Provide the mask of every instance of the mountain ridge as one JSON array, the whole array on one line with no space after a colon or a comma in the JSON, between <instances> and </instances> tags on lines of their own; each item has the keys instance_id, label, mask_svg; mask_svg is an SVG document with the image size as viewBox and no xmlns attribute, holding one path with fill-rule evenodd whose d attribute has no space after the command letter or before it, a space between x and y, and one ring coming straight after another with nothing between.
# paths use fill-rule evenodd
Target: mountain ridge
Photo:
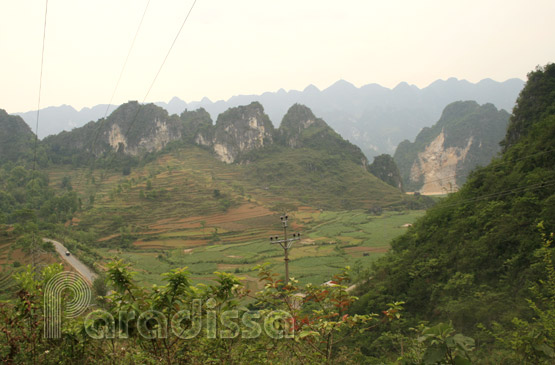
<instances>
[{"instance_id":1,"label":"mountain ridge","mask_svg":"<svg viewBox=\"0 0 555 365\"><path fill-rule=\"evenodd\" d=\"M230 108L249 104L254 101L260 102L272 121L280 121L291 105L298 103L306 105L323 119L344 138L359 146L368 158L383 153L393 153L398 143L405 139L412 139L431 120L437 120L445 106L451 102L459 100L475 100L481 104L490 102L502 109L511 110L518 94L524 84L522 80L513 78L502 82L493 81L493 84L485 79L477 83L472 83L454 78L438 80L421 89L415 86L408 86L409 94L405 93L406 88L400 86L402 82L392 89L375 84L369 84L357 87L344 80L340 80L322 90L310 84L302 91L281 89L275 92L266 92L259 95L235 95L226 100L212 101L206 97L199 101L186 102L174 96L169 102L157 102L153 104L164 107L171 114L179 114L186 109L204 108L211 116L213 120L221 113ZM100 108L95 107L89 108L99 113L93 119L89 113L81 119L61 120L51 120L42 112L41 117L45 125L64 125L66 129L72 126L79 126L104 116L106 105ZM30 125L34 125L36 112L19 113ZM49 129L39 127L39 137L43 138ZM345 98L345 89L350 96Z\"/></svg>"}]
</instances>

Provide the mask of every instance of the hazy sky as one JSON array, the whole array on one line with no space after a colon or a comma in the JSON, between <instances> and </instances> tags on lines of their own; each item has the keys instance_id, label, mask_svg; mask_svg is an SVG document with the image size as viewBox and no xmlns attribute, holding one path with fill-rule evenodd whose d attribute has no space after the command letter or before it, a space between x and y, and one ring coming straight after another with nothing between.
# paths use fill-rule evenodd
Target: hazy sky
<instances>
[{"instance_id":1,"label":"hazy sky","mask_svg":"<svg viewBox=\"0 0 555 365\"><path fill-rule=\"evenodd\" d=\"M214 101L240 94L256 94L281 88L302 90L311 83L322 89L342 78L358 86L371 83L393 87L403 80L422 88L439 78L455 77L475 82L487 77L500 81L515 77L525 79L527 73L536 66L555 61L555 1L488 1L417 1L239 0L231 1L198 0L196 5L147 101L168 101L173 95L190 102L206 96ZM66 104L79 108L108 102L148 0L49 0L41 107ZM0 107L11 113L36 109L38 93L45 0L0 0ZM120 103L130 100L142 101L193 0L151 0L147 13L114 101Z\"/></svg>"}]
</instances>

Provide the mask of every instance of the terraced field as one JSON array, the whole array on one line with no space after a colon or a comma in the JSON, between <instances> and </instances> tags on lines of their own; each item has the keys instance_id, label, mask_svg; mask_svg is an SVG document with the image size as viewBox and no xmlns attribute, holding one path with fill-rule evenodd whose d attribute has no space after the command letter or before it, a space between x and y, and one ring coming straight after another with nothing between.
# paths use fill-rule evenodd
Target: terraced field
<instances>
[{"instance_id":1,"label":"terraced field","mask_svg":"<svg viewBox=\"0 0 555 365\"><path fill-rule=\"evenodd\" d=\"M215 271L232 272L243 278L252 290L258 287L254 266L268 261L276 272L283 273L283 250L278 246L269 244L268 236L283 234L279 217L282 211L289 211L290 230L302 233L303 239L296 242L290 254L290 274L302 283L327 281L332 274L348 265L359 271L388 251L390 240L406 230L402 226L417 219L424 211L386 211L381 215L373 215L364 209L352 210L323 210L294 198L295 194L281 194L284 187L277 182L273 186L258 185L246 165L227 165L213 158L208 151L196 147L183 149L162 155L146 165L134 168L127 177L113 170L88 170L63 167L50 172L50 185L60 187L62 179L69 177L74 189L83 197L83 210L68 224L88 233L95 238L85 244L104 258L95 261L100 271L112 258L122 258L130 262L138 273L137 279L145 283L162 283L160 274L177 267L188 266L194 281L209 283ZM304 184L299 190L304 194L311 189ZM368 196L364 201L376 198Z\"/></svg>"}]
</instances>

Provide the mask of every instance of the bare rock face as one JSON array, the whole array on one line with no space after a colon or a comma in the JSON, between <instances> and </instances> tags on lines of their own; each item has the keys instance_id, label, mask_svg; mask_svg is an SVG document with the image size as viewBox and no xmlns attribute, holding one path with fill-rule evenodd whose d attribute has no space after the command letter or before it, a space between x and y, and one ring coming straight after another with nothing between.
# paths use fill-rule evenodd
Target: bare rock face
<instances>
[{"instance_id":1,"label":"bare rock face","mask_svg":"<svg viewBox=\"0 0 555 365\"><path fill-rule=\"evenodd\" d=\"M140 105L137 103L131 102L120 106L107 120L103 135L103 140L107 142L111 149L128 155L137 156L142 153L159 151L172 141L181 139L182 135L182 122L175 116L168 116L166 111L152 104L144 105Z\"/></svg>"},{"instance_id":2,"label":"bare rock face","mask_svg":"<svg viewBox=\"0 0 555 365\"><path fill-rule=\"evenodd\" d=\"M272 143L273 143L274 127L266 114L261 104L257 102L253 102L247 106L241 106L229 109L225 112L219 115L214 130L210 131L201 132L195 136L195 142L200 145L211 146L219 159L224 162L229 163L235 162L238 156L242 153L261 148Z\"/></svg>"},{"instance_id":3,"label":"bare rock face","mask_svg":"<svg viewBox=\"0 0 555 365\"><path fill-rule=\"evenodd\" d=\"M445 135L443 129L442 132L426 147L424 151L419 153L410 170L410 181L415 183L420 181L424 181L419 191L421 194L442 194L457 191L459 187L456 182L457 170L457 166L464 162L470 148L473 142L473 136L469 138L467 144L464 148L458 147L444 147Z\"/></svg>"},{"instance_id":4,"label":"bare rock face","mask_svg":"<svg viewBox=\"0 0 555 365\"><path fill-rule=\"evenodd\" d=\"M414 142L404 141L397 147L394 158L399 169L405 190L419 192L425 194L443 194L457 191L465 181L469 173L477 166L487 165L496 154L500 152L499 142L503 139L508 124L509 114L503 110L498 110L491 104L478 105L475 101L461 101L450 104L445 108L439 121L431 127L426 127L419 133Z\"/></svg>"},{"instance_id":5,"label":"bare rock face","mask_svg":"<svg viewBox=\"0 0 555 365\"><path fill-rule=\"evenodd\" d=\"M70 132L63 132L55 136L46 137L45 142L54 150L66 151L70 154L79 151L93 154L98 157L111 151L133 156L138 156L144 153L159 151L172 141L181 139L183 134L183 122L175 115L171 116L163 109L158 107L153 104L141 105L137 102L128 102L115 110L108 118L89 123L82 127L74 129Z\"/></svg>"}]
</instances>

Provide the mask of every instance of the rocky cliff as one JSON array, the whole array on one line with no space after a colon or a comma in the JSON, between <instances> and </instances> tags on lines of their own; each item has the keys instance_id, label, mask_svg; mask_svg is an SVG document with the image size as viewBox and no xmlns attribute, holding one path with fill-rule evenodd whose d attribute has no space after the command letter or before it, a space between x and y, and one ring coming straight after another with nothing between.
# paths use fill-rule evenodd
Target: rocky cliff
<instances>
[{"instance_id":1,"label":"rocky cliff","mask_svg":"<svg viewBox=\"0 0 555 365\"><path fill-rule=\"evenodd\" d=\"M274 128L269 118L264 112L262 105L256 101L246 106L240 106L235 108L231 108L219 115L215 126L212 131L208 129L198 133L195 138L195 142L200 145L209 146L214 150L219 159L227 163L235 162L238 156L243 153L263 147L273 143Z\"/></svg>"},{"instance_id":2,"label":"rocky cliff","mask_svg":"<svg viewBox=\"0 0 555 365\"><path fill-rule=\"evenodd\" d=\"M206 147L212 150L217 158L226 163L247 162L259 151L267 147L276 146L295 149L304 148L323 150L331 156L348 159L365 168L368 164L364 155L358 147L345 140L331 128L322 119L315 117L311 110L305 106L296 104L291 107L284 117L279 129L276 130L260 103L254 101L248 105L231 108L219 115L214 125L209 115L203 108L193 111L184 111L180 116L170 115L163 109L152 104L141 105L136 102L129 102L116 109L107 119L91 122L80 128L45 138L44 142L55 155L59 157L56 162L64 162L63 156L72 156L74 164L75 155L79 153L83 161L92 154L97 157L110 153L117 153L123 156L141 156L146 153L160 151L169 143L175 141L186 144L194 144Z\"/></svg>"},{"instance_id":3,"label":"rocky cliff","mask_svg":"<svg viewBox=\"0 0 555 365\"><path fill-rule=\"evenodd\" d=\"M57 135L45 138L44 142L53 150L59 153L71 154L79 151L93 154L97 157L110 151L132 156L138 156L144 153L157 151L163 148L169 142L181 139L183 132L183 124L180 118L175 115L171 116L163 109L151 104L141 105L137 102L129 102L120 106L107 118L95 122L91 122L80 128L76 128L70 132L63 132Z\"/></svg>"},{"instance_id":4,"label":"rocky cliff","mask_svg":"<svg viewBox=\"0 0 555 365\"><path fill-rule=\"evenodd\" d=\"M418 135L413 143L406 140L399 144L394 157L396 163L399 168L405 189L409 191L415 191L426 194L440 194L452 192L458 190L472 169L479 165L483 166L489 163L500 150L499 142L503 139L508 124L509 114L503 110L498 110L491 104L478 105L475 101L454 102L445 108L439 121L430 128L424 128Z\"/></svg>"}]
</instances>

